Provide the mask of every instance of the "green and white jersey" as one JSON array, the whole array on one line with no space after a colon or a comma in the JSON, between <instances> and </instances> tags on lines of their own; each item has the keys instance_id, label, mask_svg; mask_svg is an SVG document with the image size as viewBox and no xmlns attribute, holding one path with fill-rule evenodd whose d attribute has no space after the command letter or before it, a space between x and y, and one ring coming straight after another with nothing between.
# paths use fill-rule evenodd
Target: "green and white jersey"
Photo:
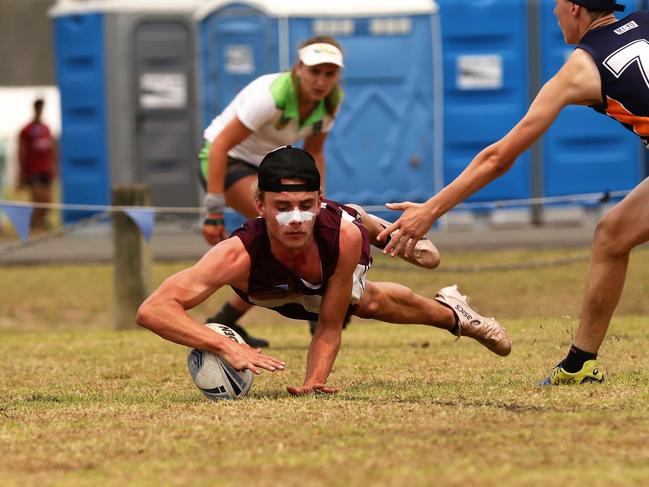
<instances>
[{"instance_id":1,"label":"green and white jersey","mask_svg":"<svg viewBox=\"0 0 649 487\"><path fill-rule=\"evenodd\" d=\"M231 103L211 123L204 131L205 142L212 143L225 126L236 116L252 133L249 137L229 151L228 155L258 166L265 155L280 146L292 145L312 134L330 131L335 120L327 114L325 103L321 101L307 119L300 124L297 94L293 85L290 72L264 75L254 80L238 93Z\"/></svg>"}]
</instances>

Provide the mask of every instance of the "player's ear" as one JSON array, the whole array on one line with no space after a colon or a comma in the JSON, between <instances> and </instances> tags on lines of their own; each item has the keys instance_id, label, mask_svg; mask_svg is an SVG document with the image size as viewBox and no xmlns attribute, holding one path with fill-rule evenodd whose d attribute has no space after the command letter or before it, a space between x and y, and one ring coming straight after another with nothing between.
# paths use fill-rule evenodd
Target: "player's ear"
<instances>
[{"instance_id":1,"label":"player's ear","mask_svg":"<svg viewBox=\"0 0 649 487\"><path fill-rule=\"evenodd\" d=\"M255 200L255 206L258 216L263 217L264 217L264 205L262 200L258 197L256 197Z\"/></svg>"}]
</instances>

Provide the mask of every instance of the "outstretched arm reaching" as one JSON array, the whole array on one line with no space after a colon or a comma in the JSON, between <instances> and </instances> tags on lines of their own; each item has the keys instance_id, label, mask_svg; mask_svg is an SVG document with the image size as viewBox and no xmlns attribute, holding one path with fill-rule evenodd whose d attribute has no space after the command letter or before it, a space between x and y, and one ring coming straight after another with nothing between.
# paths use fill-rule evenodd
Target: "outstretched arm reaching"
<instances>
[{"instance_id":1,"label":"outstretched arm reaching","mask_svg":"<svg viewBox=\"0 0 649 487\"><path fill-rule=\"evenodd\" d=\"M549 127L564 107L570 104L587 105L601 103L601 91L599 73L590 55L583 50L577 49L558 73L544 85L530 107L527 113L511 131L501 139L480 152L454 181L424 203L416 203L408 202L387 204L388 209L404 211L399 219L378 235L379 240L385 239L393 232L397 231L383 251L395 257L404 249L406 256L411 255L416 243L430 229L434 222L452 208L510 169L519 155L531 146Z\"/></svg>"}]
</instances>

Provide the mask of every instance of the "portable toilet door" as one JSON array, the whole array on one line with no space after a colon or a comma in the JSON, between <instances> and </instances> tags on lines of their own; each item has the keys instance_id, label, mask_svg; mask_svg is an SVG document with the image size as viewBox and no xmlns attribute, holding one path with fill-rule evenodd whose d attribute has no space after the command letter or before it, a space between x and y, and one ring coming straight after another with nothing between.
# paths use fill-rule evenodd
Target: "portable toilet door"
<instances>
[{"instance_id":1,"label":"portable toilet door","mask_svg":"<svg viewBox=\"0 0 649 487\"><path fill-rule=\"evenodd\" d=\"M407 199L422 201L434 193L440 159L435 138L441 131L440 93L435 91L440 81L441 70L435 71L435 49L439 49L436 15L437 5L431 0L377 1L370 4L345 1L250 0L231 3L216 1L197 12L200 23L204 68L205 124L209 123L243 86L259 75L291 68L297 57L297 46L313 35L330 35L340 42L345 52L345 67L342 74L342 86L346 96L325 147L327 166L327 196L339 201L381 205L387 201Z\"/></svg>"},{"instance_id":2,"label":"portable toilet door","mask_svg":"<svg viewBox=\"0 0 649 487\"><path fill-rule=\"evenodd\" d=\"M432 195L441 179L441 174L436 174L436 150L440 141L434 140L441 127L438 109L442 103L436 104L436 76L442 74L434 66L435 26L432 9L424 14L412 14L401 4L384 13L377 4L364 15L355 18L323 19L296 18L291 24L292 53L294 59L297 55L295 46L313 35L330 33L340 40L345 52L345 68L343 75L344 103L326 149L328 168L328 190L334 199L362 204L380 204L390 201L410 200L423 201Z\"/></svg>"},{"instance_id":3,"label":"portable toilet door","mask_svg":"<svg viewBox=\"0 0 649 487\"><path fill-rule=\"evenodd\" d=\"M62 119L61 155L63 203L109 205L111 187L139 183L147 183L151 193L151 203L156 206L196 206L198 199L196 160L200 140L197 128L195 72L196 68L193 11L198 0L160 0L154 3L141 1L97 0L84 2L59 2L50 11L55 27L57 81L61 94ZM89 214L65 211L64 222L74 221Z\"/></svg>"},{"instance_id":4,"label":"portable toilet door","mask_svg":"<svg viewBox=\"0 0 649 487\"><path fill-rule=\"evenodd\" d=\"M454 180L480 151L507 134L526 112L529 103L528 8L526 0L439 0L444 56L444 165L445 185ZM488 201L531 197L530 151L522 154L507 174L491 183L471 197L468 201Z\"/></svg>"},{"instance_id":5,"label":"portable toilet door","mask_svg":"<svg viewBox=\"0 0 649 487\"><path fill-rule=\"evenodd\" d=\"M102 14L96 13L80 13L68 14L64 12L54 17L55 61L58 88L60 93L62 126L59 155L60 179L63 204L90 204L105 205L109 203L109 179L107 133L107 107L105 95L105 78L104 26ZM63 211L63 221L67 223L90 216L86 211Z\"/></svg>"},{"instance_id":6,"label":"portable toilet door","mask_svg":"<svg viewBox=\"0 0 649 487\"><path fill-rule=\"evenodd\" d=\"M213 119L225 108L241 89L258 77L278 70L278 41L277 20L270 17L254 5L247 5L243 3L213 2L197 12L197 16L200 20L199 31L202 66L203 127L207 127Z\"/></svg>"},{"instance_id":7,"label":"portable toilet door","mask_svg":"<svg viewBox=\"0 0 649 487\"><path fill-rule=\"evenodd\" d=\"M133 104L135 124L137 180L147 184L150 189L152 204L158 206L195 206L197 202L197 181L196 166L197 142L194 48L194 29L188 19L157 18L153 16L140 19L135 23L133 30L133 70L136 83L137 102Z\"/></svg>"},{"instance_id":8,"label":"portable toilet door","mask_svg":"<svg viewBox=\"0 0 649 487\"><path fill-rule=\"evenodd\" d=\"M441 183L441 66L437 6L433 1L379 1L359 7L352 2L308 2L298 12L296 8L288 19L288 55L280 61L283 66L290 66L297 60L297 47L312 36L327 35L335 38L343 47L345 67L342 73L343 103L325 147L327 166L327 195L337 201L380 206L389 201L424 201L432 195ZM396 218L396 213L386 212L386 218Z\"/></svg>"},{"instance_id":9,"label":"portable toilet door","mask_svg":"<svg viewBox=\"0 0 649 487\"><path fill-rule=\"evenodd\" d=\"M587 107L569 106L562 111L542 139L543 182L542 195L547 196L560 196L605 191L625 190L634 187L644 176L644 147L637 136L622 127L614 120L602 115ZM541 42L541 82L545 82L557 72L575 48L565 44L563 36L554 16L552 2L542 2L540 8ZM618 19L635 10L644 3L633 0L617 0L626 6L625 12L617 14Z\"/></svg>"}]
</instances>

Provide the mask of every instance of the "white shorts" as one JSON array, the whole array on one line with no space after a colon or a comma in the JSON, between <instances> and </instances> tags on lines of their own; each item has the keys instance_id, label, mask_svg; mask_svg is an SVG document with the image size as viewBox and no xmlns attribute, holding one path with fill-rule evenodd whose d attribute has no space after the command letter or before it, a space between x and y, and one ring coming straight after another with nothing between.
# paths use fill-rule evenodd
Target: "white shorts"
<instances>
[{"instance_id":1,"label":"white shorts","mask_svg":"<svg viewBox=\"0 0 649 487\"><path fill-rule=\"evenodd\" d=\"M353 283L351 297L350 301L352 305L358 304L364 293L365 289L366 275L371 265L365 265L359 264L354 272L353 277Z\"/></svg>"}]
</instances>

